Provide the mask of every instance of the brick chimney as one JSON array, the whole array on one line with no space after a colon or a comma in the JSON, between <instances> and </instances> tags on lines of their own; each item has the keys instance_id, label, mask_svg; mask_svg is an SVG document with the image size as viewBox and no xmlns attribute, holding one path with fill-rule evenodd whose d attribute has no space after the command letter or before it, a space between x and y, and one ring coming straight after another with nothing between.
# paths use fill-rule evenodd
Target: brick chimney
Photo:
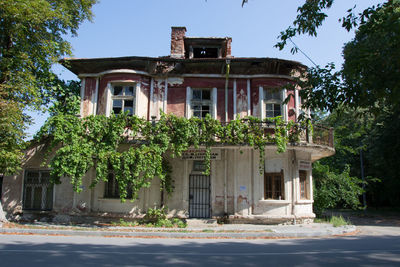
<instances>
[{"instance_id":1,"label":"brick chimney","mask_svg":"<svg viewBox=\"0 0 400 267\"><path fill-rule=\"evenodd\" d=\"M226 53L225 57L230 58L228 57L232 57L231 52L231 46L232 38L228 37L226 39L226 44L225 42L226 46L225 49Z\"/></svg>"},{"instance_id":2,"label":"brick chimney","mask_svg":"<svg viewBox=\"0 0 400 267\"><path fill-rule=\"evenodd\" d=\"M171 27L171 54L170 56L174 58L183 58L185 57L184 40L186 29L185 27Z\"/></svg>"}]
</instances>

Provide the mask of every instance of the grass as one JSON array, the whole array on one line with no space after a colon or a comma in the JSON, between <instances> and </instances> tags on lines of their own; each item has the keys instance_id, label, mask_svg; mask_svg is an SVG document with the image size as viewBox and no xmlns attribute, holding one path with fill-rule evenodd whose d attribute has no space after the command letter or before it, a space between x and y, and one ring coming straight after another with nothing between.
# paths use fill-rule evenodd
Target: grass
<instances>
[{"instance_id":1,"label":"grass","mask_svg":"<svg viewBox=\"0 0 400 267\"><path fill-rule=\"evenodd\" d=\"M163 228L186 228L187 226L186 222L182 220L177 218L167 219L160 219L153 222L145 221L138 221L128 222L124 220L121 218L119 222L112 222L113 227L114 226L131 227L141 226L155 228L153 227L158 228L158 227Z\"/></svg>"},{"instance_id":2,"label":"grass","mask_svg":"<svg viewBox=\"0 0 400 267\"><path fill-rule=\"evenodd\" d=\"M316 223L329 223L333 225L334 227L338 227L346 225L350 225L351 223L351 222L347 220L340 215L341 216L332 216L329 218L317 218L313 221Z\"/></svg>"}]
</instances>

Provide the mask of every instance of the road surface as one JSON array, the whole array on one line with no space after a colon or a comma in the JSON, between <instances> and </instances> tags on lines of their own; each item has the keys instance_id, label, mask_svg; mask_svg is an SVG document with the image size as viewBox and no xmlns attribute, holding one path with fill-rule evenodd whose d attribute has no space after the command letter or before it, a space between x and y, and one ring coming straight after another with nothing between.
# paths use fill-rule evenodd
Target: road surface
<instances>
[{"instance_id":1,"label":"road surface","mask_svg":"<svg viewBox=\"0 0 400 267\"><path fill-rule=\"evenodd\" d=\"M232 240L228 239L149 239L127 238L84 237L51 236L29 235L0 235L0 266L18 266L31 267L38 266L42 267L49 266L163 266L167 265L180 266L342 266L400 266L400 237L395 235L363 235L356 236L309 239Z\"/></svg>"}]
</instances>

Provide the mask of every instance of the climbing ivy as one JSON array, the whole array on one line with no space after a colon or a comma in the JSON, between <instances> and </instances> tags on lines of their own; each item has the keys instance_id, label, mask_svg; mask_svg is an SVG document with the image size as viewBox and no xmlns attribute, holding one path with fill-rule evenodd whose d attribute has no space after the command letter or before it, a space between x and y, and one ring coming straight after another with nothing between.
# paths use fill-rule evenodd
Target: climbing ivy
<instances>
[{"instance_id":1,"label":"climbing ivy","mask_svg":"<svg viewBox=\"0 0 400 267\"><path fill-rule=\"evenodd\" d=\"M48 140L48 155L55 150L55 154L50 161L51 175L53 183L60 183L60 177L70 177L73 188L76 192L80 192L83 178L89 170L94 169L96 173L95 177L91 184L91 189L100 181L107 181L109 171L112 170L118 183L121 201L126 200L129 186L132 190L134 200L141 188L150 186L153 178L158 177L161 181L160 189L170 193L173 189L171 174L172 167L168 162L168 157L180 157L182 153L192 147L197 148L201 147L206 149L205 158L206 174L210 173L211 146L228 145L251 146L260 151L260 171L263 171L264 149L267 144L276 144L278 152L285 152L287 142L298 142L300 130L299 126L291 122L286 123L279 117L262 120L254 117L233 120L225 125L207 115L204 119L194 118L189 119L169 114L162 113L159 120L151 122L136 116L130 116L126 114L112 115L108 117L101 115L80 118L73 115L59 115L51 117L37 134L36 139L41 140Z\"/></svg>"}]
</instances>

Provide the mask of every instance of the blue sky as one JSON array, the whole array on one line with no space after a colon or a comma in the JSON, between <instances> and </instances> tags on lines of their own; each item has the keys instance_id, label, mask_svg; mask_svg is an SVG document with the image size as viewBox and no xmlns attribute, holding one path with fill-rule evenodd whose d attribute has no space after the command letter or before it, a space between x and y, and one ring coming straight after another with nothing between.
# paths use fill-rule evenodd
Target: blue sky
<instances>
[{"instance_id":1,"label":"blue sky","mask_svg":"<svg viewBox=\"0 0 400 267\"><path fill-rule=\"evenodd\" d=\"M300 53L294 55L290 53L290 46L281 51L273 47L276 42L280 32L287 28L295 18L297 13L297 7L302 4L305 0L250 0L242 9L241 4L242 0L102 0L93 7L94 18L92 22L86 22L81 25L77 37L66 37L72 44L74 57L81 58L131 56L149 56L153 57L169 55L170 49L170 26L185 26L187 30L187 36L201 36L232 37L232 55L238 57L273 57L299 61L308 66L312 65L305 56ZM328 18L318 32L318 37L301 36L292 39L298 46L319 65L324 65L330 62L335 62L338 67L342 62L341 51L344 43L352 39L354 32L349 33L341 27L338 21L346 12L350 8L357 4L357 10L362 10L371 5L386 2L382 0L336 0L333 6L328 12ZM47 116L46 114L29 113L34 117L34 124L27 130L30 136L36 132L44 122ZM54 66L56 73L66 80L77 79L76 76L61 66Z\"/></svg>"}]
</instances>

